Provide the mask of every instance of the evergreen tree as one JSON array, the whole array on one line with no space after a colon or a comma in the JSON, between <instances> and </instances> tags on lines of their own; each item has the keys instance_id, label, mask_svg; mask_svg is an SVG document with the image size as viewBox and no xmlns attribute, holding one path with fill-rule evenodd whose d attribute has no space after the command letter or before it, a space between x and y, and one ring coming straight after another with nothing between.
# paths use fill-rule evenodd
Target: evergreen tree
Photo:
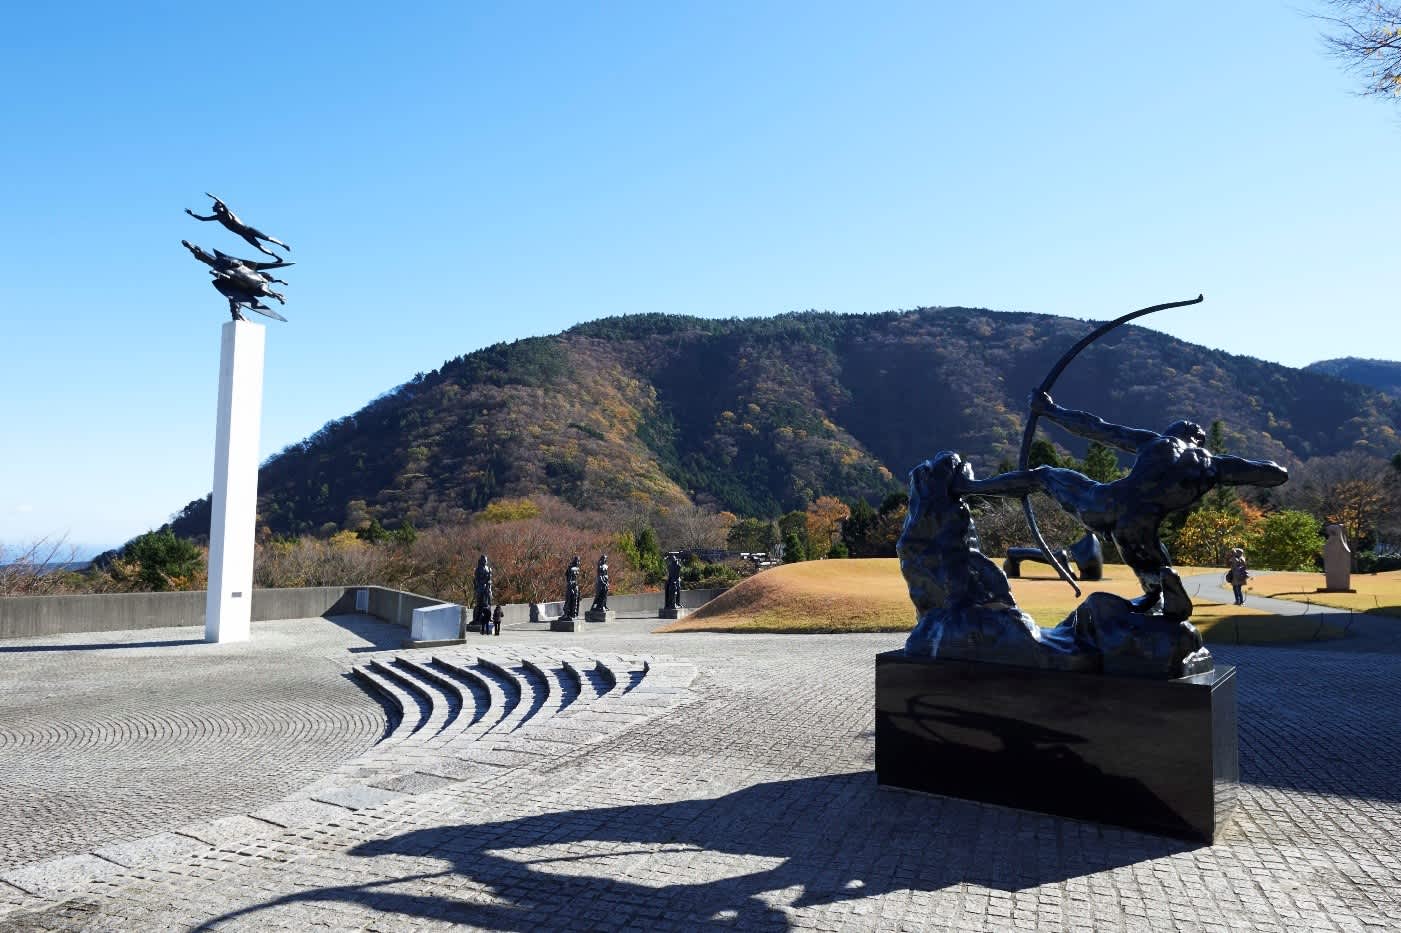
<instances>
[{"instance_id":1,"label":"evergreen tree","mask_svg":"<svg viewBox=\"0 0 1401 933\"><path fill-rule=\"evenodd\" d=\"M1097 441L1090 441L1081 471L1090 478L1102 483L1112 482L1122 476L1123 472L1120 467L1117 455L1113 449Z\"/></svg>"},{"instance_id":2,"label":"evergreen tree","mask_svg":"<svg viewBox=\"0 0 1401 933\"><path fill-rule=\"evenodd\" d=\"M1197 510L1203 509L1240 515L1241 511L1238 493L1232 486L1218 486L1208 493L1197 506ZM1208 450L1215 454L1227 453L1227 448L1223 421L1217 418L1211 424L1206 445Z\"/></svg>"},{"instance_id":3,"label":"evergreen tree","mask_svg":"<svg viewBox=\"0 0 1401 933\"><path fill-rule=\"evenodd\" d=\"M807 560L807 551L803 540L796 532L789 532L784 537L784 561L788 563L801 562Z\"/></svg>"},{"instance_id":4,"label":"evergreen tree","mask_svg":"<svg viewBox=\"0 0 1401 933\"><path fill-rule=\"evenodd\" d=\"M1051 442L1043 438L1036 438L1032 443L1029 453L1028 462L1029 467L1046 466L1058 467L1062 466L1062 459Z\"/></svg>"},{"instance_id":5,"label":"evergreen tree","mask_svg":"<svg viewBox=\"0 0 1401 933\"><path fill-rule=\"evenodd\" d=\"M850 503L850 515L844 523L838 543L842 544L848 554L857 557L876 557L878 548L875 539L878 523L878 513L864 499L858 499Z\"/></svg>"}]
</instances>

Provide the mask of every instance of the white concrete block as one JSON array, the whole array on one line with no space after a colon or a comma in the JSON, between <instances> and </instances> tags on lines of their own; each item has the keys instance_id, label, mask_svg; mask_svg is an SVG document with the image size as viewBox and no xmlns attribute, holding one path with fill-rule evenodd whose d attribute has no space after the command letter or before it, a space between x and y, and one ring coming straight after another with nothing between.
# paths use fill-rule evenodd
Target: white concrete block
<instances>
[{"instance_id":1,"label":"white concrete block","mask_svg":"<svg viewBox=\"0 0 1401 933\"><path fill-rule=\"evenodd\" d=\"M205 640L209 642L247 641L250 630L255 534L258 460L265 343L265 327L245 321L228 321L222 329L209 564L209 582L205 618Z\"/></svg>"},{"instance_id":2,"label":"white concrete block","mask_svg":"<svg viewBox=\"0 0 1401 933\"><path fill-rule=\"evenodd\" d=\"M445 603L414 609L412 615L410 638L414 641L441 641L461 638L462 607L456 604Z\"/></svg>"}]
</instances>

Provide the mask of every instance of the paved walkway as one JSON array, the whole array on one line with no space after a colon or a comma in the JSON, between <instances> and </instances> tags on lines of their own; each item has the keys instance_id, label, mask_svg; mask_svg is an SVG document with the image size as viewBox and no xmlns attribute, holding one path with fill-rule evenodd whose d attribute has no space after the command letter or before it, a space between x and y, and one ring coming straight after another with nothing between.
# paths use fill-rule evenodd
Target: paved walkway
<instances>
[{"instance_id":1,"label":"paved walkway","mask_svg":"<svg viewBox=\"0 0 1401 933\"><path fill-rule=\"evenodd\" d=\"M1332 650L1372 653L1384 651L1401 653L1401 620L1395 617L1360 613L1308 602L1278 599L1257 595L1262 580L1275 572L1251 570L1251 580L1245 591L1245 607L1280 616L1308 617L1343 630L1347 637L1332 644ZM1233 590L1224 580L1224 572L1187 576L1183 581L1189 595L1228 604L1234 600Z\"/></svg>"},{"instance_id":2,"label":"paved walkway","mask_svg":"<svg viewBox=\"0 0 1401 933\"><path fill-rule=\"evenodd\" d=\"M736 929L907 930L1387 929L1401 927L1401 657L1389 651L1332 651L1337 642L1289 648L1213 647L1222 662L1239 665L1243 791L1239 812L1221 842L1206 847L985 805L876 788L872 772L872 655L901 644L902 636L650 635L647 619L566 635L523 629L439 652L377 652L373 637L326 652L297 652L293 636L345 628L312 620L256 626L249 646L167 645L142 649L183 664L202 654L269 663L279 638L308 674L345 686L330 662L366 665L364 688L384 692L386 707L361 694L364 715L387 728L388 739L367 747L365 734L339 750L341 765L313 768L303 788L248 803L250 813L178 825L152 837L146 822L133 823L127 842L0 870L0 930L368 929ZM61 668L89 665L99 650L49 651L36 642L31 653L5 654L6 674L38 657ZM283 767L282 734L241 734L228 744L270 767ZM109 696L167 689L170 666L153 666L144 674L122 674ZM201 771L192 759L169 770L162 793L179 795L179 774ZM203 714L216 721L239 701L222 694ZM54 814L41 813L20 831L43 838ZM23 805L0 776L0 809ZM34 690L40 682L15 672L7 688ZM102 755L122 757L124 740L102 745ZM55 794L66 792L67 771L50 776ZM55 707L54 721L74 716L73 707Z\"/></svg>"}]
</instances>

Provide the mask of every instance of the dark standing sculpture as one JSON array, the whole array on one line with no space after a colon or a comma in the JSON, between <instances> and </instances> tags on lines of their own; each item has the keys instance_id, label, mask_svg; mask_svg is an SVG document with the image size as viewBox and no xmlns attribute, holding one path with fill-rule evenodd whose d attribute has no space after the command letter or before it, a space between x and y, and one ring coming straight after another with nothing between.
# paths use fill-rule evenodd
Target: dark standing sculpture
<instances>
[{"instance_id":1,"label":"dark standing sculpture","mask_svg":"<svg viewBox=\"0 0 1401 933\"><path fill-rule=\"evenodd\" d=\"M206 216L199 215L187 208L185 212L199 221L217 221L227 229L239 236L256 249L264 254L278 258L277 254L262 246L260 240L275 244L290 252L291 247L281 241L267 235L245 223L218 197L206 192L213 201L213 214Z\"/></svg>"},{"instance_id":2,"label":"dark standing sculpture","mask_svg":"<svg viewBox=\"0 0 1401 933\"><path fill-rule=\"evenodd\" d=\"M492 608L494 603L493 584L493 572L486 555L481 554L474 573L474 597L473 624L478 626L482 634L488 634L491 628Z\"/></svg>"},{"instance_id":3,"label":"dark standing sculpture","mask_svg":"<svg viewBox=\"0 0 1401 933\"><path fill-rule=\"evenodd\" d=\"M665 555L666 573L665 610L672 611L680 609L681 593L681 562L679 556L676 552L669 552Z\"/></svg>"},{"instance_id":4,"label":"dark standing sculpture","mask_svg":"<svg viewBox=\"0 0 1401 933\"><path fill-rule=\"evenodd\" d=\"M566 620L573 620L577 618L580 608L581 599L580 582L580 557L576 555L566 569L565 576L565 589L561 619Z\"/></svg>"},{"instance_id":5,"label":"dark standing sculpture","mask_svg":"<svg viewBox=\"0 0 1401 933\"><path fill-rule=\"evenodd\" d=\"M598 560L596 571L595 594L590 612L608 612L608 600L610 589L610 580L606 554L601 554Z\"/></svg>"},{"instance_id":6,"label":"dark standing sculpture","mask_svg":"<svg viewBox=\"0 0 1401 933\"><path fill-rule=\"evenodd\" d=\"M262 252L275 258L276 262L257 262L231 256L216 249L211 253L185 240L180 241L197 260L209 266L214 288L227 299L232 320L246 320L240 312L248 310L285 322L286 318L263 303L262 298L271 298L285 305L285 296L271 288L273 283L287 284L285 280L275 278L265 271L293 265L258 245L258 238L289 248L284 244L242 223L221 200L215 198L215 214L205 217L186 209L186 213L202 221L217 220L252 244Z\"/></svg>"}]
</instances>

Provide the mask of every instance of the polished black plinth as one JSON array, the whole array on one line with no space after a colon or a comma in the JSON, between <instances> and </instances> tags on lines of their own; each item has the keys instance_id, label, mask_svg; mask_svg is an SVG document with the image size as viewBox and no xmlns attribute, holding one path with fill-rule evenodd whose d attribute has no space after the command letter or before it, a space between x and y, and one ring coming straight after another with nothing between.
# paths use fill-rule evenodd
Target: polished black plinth
<instances>
[{"instance_id":1,"label":"polished black plinth","mask_svg":"<svg viewBox=\"0 0 1401 933\"><path fill-rule=\"evenodd\" d=\"M1239 771L1234 667L1218 666L1213 671L1171 681L1050 671L987 663L909 657L893 650L876 656L876 773L880 784L1025 809L1211 843L1234 807Z\"/></svg>"}]
</instances>

